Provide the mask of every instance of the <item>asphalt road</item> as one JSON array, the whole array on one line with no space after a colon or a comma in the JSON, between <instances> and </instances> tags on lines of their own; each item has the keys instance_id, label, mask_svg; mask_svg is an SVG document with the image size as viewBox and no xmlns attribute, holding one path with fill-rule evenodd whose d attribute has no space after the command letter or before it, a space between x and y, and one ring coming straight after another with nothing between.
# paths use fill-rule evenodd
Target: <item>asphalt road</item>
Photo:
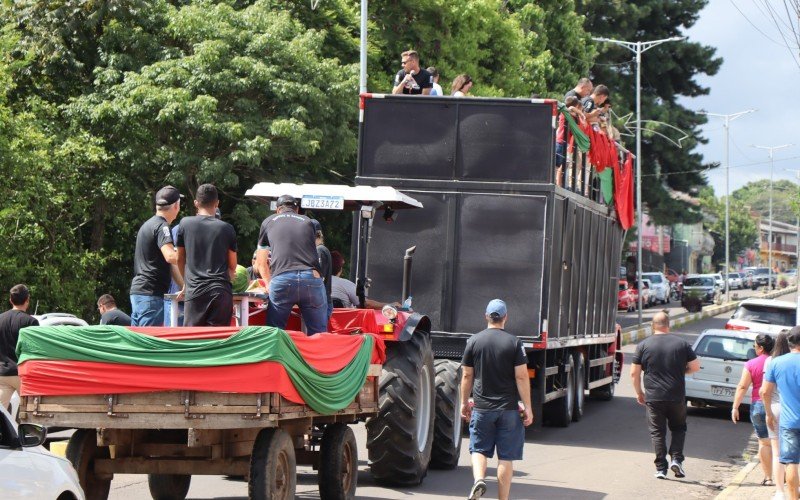
<instances>
[{"instance_id":1,"label":"asphalt road","mask_svg":"<svg viewBox=\"0 0 800 500\"><path fill-rule=\"evenodd\" d=\"M663 481L654 479L653 456L643 408L636 403L628 375L629 366L626 362L623 378L612 401L606 402L587 400L584 419L566 428L540 428L527 431L524 459L516 464L512 495L514 499L538 499L663 498L713 498L736 473L743 463L742 457L753 451L750 444L752 427L746 422L735 425L728 419L729 411L689 408L688 433L686 447L686 478ZM371 479L366 462L365 435L363 424L354 427L359 445L360 467L358 497L365 499L399 499L403 498L464 499L472 482L466 439L458 467L451 471L431 471L421 486L413 488L380 487ZM219 498L232 499L247 498L247 485L242 481L216 476L194 476L188 498L199 499ZM146 476L118 475L114 479L110 498L120 500L149 498ZM297 498L318 499L315 473L309 468L299 468ZM728 314L689 325L676 332L691 341L704 329L724 326ZM496 483L490 479L486 498L496 498ZM495 474L495 462L490 462L489 475ZM624 347L626 353L633 352L635 345Z\"/></svg>"},{"instance_id":2,"label":"asphalt road","mask_svg":"<svg viewBox=\"0 0 800 500\"><path fill-rule=\"evenodd\" d=\"M656 312L667 308L672 315L686 311L680 304L680 302L673 301L665 305L657 304L649 308L643 309L642 318L645 323L651 320L653 316ZM638 320L638 311L628 312L618 311L617 316L617 321L623 328L637 324ZM750 289L730 290L731 300L739 300L743 298L754 297L760 297L766 289L762 287L757 292ZM780 300L790 300L782 296Z\"/></svg>"}]
</instances>

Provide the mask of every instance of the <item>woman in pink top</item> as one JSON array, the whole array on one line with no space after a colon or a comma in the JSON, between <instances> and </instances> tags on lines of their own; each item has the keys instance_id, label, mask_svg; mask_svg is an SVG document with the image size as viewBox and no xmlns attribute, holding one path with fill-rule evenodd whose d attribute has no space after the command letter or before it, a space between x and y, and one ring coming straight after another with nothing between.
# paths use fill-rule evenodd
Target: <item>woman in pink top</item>
<instances>
[{"instance_id":1,"label":"woman in pink top","mask_svg":"<svg viewBox=\"0 0 800 500\"><path fill-rule=\"evenodd\" d=\"M739 419L739 407L746 391L752 385L750 413L750 418L758 438L759 444L759 456L764 477L762 485L772 484L772 448L766 423L766 413L759 392L763 379L765 363L774 346L774 341L772 337L766 334L758 334L755 339L754 346L756 357L746 362L735 395L732 411L732 419L735 424Z\"/></svg>"}]
</instances>

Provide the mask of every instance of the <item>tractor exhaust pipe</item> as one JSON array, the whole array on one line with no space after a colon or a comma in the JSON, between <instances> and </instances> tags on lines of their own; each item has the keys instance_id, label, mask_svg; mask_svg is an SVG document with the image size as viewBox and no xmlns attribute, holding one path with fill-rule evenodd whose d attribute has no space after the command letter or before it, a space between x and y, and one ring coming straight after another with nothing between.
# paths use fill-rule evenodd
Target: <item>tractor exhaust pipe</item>
<instances>
[{"instance_id":1,"label":"tractor exhaust pipe","mask_svg":"<svg viewBox=\"0 0 800 500\"><path fill-rule=\"evenodd\" d=\"M402 294L401 303L404 303L411 293L411 274L413 257L412 256L416 250L416 246L412 246L405 251L403 267L403 275Z\"/></svg>"}]
</instances>

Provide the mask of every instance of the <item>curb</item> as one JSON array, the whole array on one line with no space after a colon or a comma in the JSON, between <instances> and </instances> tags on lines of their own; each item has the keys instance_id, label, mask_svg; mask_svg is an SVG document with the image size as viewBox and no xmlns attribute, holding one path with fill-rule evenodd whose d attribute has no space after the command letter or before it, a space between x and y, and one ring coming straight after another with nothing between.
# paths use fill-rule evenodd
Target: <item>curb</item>
<instances>
[{"instance_id":1,"label":"curb","mask_svg":"<svg viewBox=\"0 0 800 500\"><path fill-rule=\"evenodd\" d=\"M672 317L671 320L671 327L673 328L685 325L705 318L712 317L728 311L734 310L746 298L724 304L704 308L701 312L693 313L684 312ZM621 338L622 346L632 344L644 339L652 334L652 325L648 322L647 324L643 324L641 328L635 325L622 329ZM760 296L747 298L753 298L770 299L793 293L798 289L795 287L787 287L787 288L766 293Z\"/></svg>"},{"instance_id":2,"label":"curb","mask_svg":"<svg viewBox=\"0 0 800 500\"><path fill-rule=\"evenodd\" d=\"M744 466L731 481L725 489L720 492L715 498L715 500L720 500L728 498L739 488L749 474L759 463L758 461L751 461Z\"/></svg>"}]
</instances>

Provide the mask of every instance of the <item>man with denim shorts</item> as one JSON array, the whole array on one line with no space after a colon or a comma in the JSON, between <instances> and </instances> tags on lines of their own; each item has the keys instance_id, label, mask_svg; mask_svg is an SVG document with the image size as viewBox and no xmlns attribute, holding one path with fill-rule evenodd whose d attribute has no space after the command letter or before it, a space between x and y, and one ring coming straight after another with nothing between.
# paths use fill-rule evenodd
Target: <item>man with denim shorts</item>
<instances>
[{"instance_id":1,"label":"man with denim shorts","mask_svg":"<svg viewBox=\"0 0 800 500\"><path fill-rule=\"evenodd\" d=\"M474 480L468 499L473 500L480 498L486 491L485 477L488 459L493 458L495 447L498 455L498 499L503 500L509 499L514 460L521 460L525 438L524 427L534 422L530 399L530 383L527 370L527 356L520 339L504 330L507 319L507 308L505 302L496 298L488 304L485 315L488 324L486 329L472 336L467 342L462 361L462 418L470 420L470 448ZM474 407L469 404L470 393L474 400ZM519 407L520 401L525 408Z\"/></svg>"},{"instance_id":2,"label":"man with denim shorts","mask_svg":"<svg viewBox=\"0 0 800 500\"><path fill-rule=\"evenodd\" d=\"M775 417L771 408L773 393L776 386L780 394L780 422L779 437L780 449L779 462L785 465L787 486L786 491L790 499L797 500L800 481L798 474L798 463L800 463L800 383L800 326L793 327L787 337L790 349L789 354L771 359L764 376L762 388L762 398L767 415L767 423L770 428L775 429Z\"/></svg>"},{"instance_id":3,"label":"man with denim shorts","mask_svg":"<svg viewBox=\"0 0 800 500\"><path fill-rule=\"evenodd\" d=\"M267 313L267 325L285 329L293 306L298 304L308 335L326 331L328 319L328 303L324 284L321 277L315 230L311 218L298 214L299 202L290 195L281 195L277 201L277 213L265 219L261 226L258 240L256 266L263 280L268 284L269 298Z\"/></svg>"}]
</instances>

